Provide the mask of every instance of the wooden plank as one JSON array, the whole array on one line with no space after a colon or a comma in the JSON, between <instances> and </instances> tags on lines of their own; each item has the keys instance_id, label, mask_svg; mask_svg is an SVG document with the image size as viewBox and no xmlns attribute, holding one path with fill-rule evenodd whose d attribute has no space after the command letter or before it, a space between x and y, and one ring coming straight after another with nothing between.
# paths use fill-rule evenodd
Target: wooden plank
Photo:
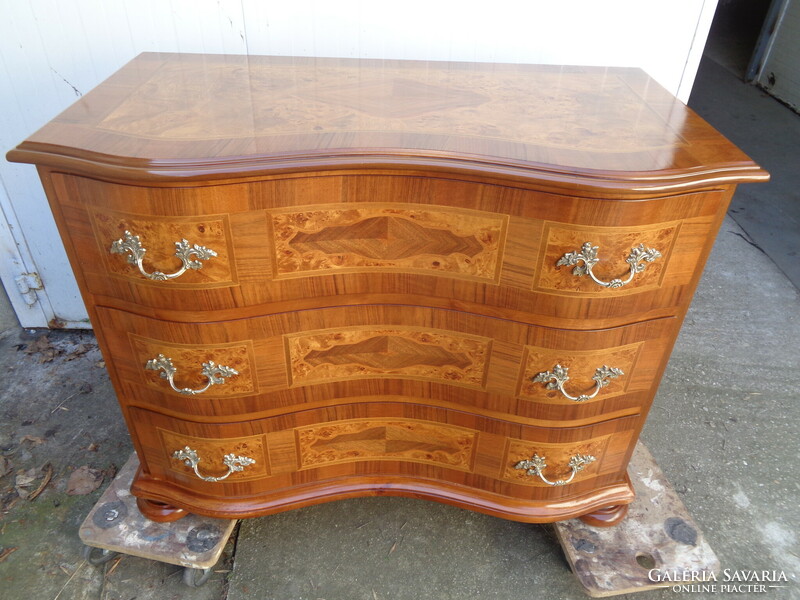
<instances>
[{"instance_id":1,"label":"wooden plank","mask_svg":"<svg viewBox=\"0 0 800 600\"><path fill-rule=\"evenodd\" d=\"M555 529L570 566L587 593L593 597L604 597L665 587L669 585L652 581L648 576L650 569L657 569L661 572L690 571L709 578L720 571L719 560L647 449L639 442L627 469L637 496L621 524L608 528L597 528L589 526L577 519L556 523Z\"/></svg>"},{"instance_id":2,"label":"wooden plank","mask_svg":"<svg viewBox=\"0 0 800 600\"><path fill-rule=\"evenodd\" d=\"M88 515L80 528L79 537L86 545L171 564L200 569L211 568L216 564L222 551L236 524L236 520L218 519L191 514L173 523L156 523L144 517L138 509L129 488L139 465L138 457L134 453Z\"/></svg>"}]
</instances>

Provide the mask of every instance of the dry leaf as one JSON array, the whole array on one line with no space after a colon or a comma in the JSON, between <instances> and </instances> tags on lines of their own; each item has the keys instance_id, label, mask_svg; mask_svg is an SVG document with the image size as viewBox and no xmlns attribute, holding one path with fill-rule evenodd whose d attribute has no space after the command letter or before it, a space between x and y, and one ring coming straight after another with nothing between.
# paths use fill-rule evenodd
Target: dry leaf
<instances>
[{"instance_id":1,"label":"dry leaf","mask_svg":"<svg viewBox=\"0 0 800 600\"><path fill-rule=\"evenodd\" d=\"M19 474L18 473L15 479L15 489L20 498L26 499L31 491L24 489L30 486L37 479L37 468L32 468Z\"/></svg>"},{"instance_id":2,"label":"dry leaf","mask_svg":"<svg viewBox=\"0 0 800 600\"><path fill-rule=\"evenodd\" d=\"M48 463L41 468L41 470L44 475L42 479L36 489L28 493L27 500L31 501L40 495L52 478L53 474L53 470L51 465Z\"/></svg>"},{"instance_id":3,"label":"dry leaf","mask_svg":"<svg viewBox=\"0 0 800 600\"><path fill-rule=\"evenodd\" d=\"M86 353L90 348L83 344L79 344L66 356L65 361L69 361L74 360L80 357Z\"/></svg>"},{"instance_id":4,"label":"dry leaf","mask_svg":"<svg viewBox=\"0 0 800 600\"><path fill-rule=\"evenodd\" d=\"M31 442L33 446L37 445L42 444L46 441L43 438L31 435L24 435L20 440L20 444L26 441Z\"/></svg>"},{"instance_id":5,"label":"dry leaf","mask_svg":"<svg viewBox=\"0 0 800 600\"><path fill-rule=\"evenodd\" d=\"M52 361L56 356L60 354L60 351L51 344L46 335L42 335L34 341L29 343L25 349L26 354L39 354L39 364Z\"/></svg>"},{"instance_id":6,"label":"dry leaf","mask_svg":"<svg viewBox=\"0 0 800 600\"><path fill-rule=\"evenodd\" d=\"M112 463L104 470L103 471L104 476L110 480L114 479L117 473L117 467L116 465Z\"/></svg>"},{"instance_id":7,"label":"dry leaf","mask_svg":"<svg viewBox=\"0 0 800 600\"><path fill-rule=\"evenodd\" d=\"M95 367L100 368L105 368L105 361L102 361L102 360L95 363Z\"/></svg>"},{"instance_id":8,"label":"dry leaf","mask_svg":"<svg viewBox=\"0 0 800 600\"><path fill-rule=\"evenodd\" d=\"M99 449L99 445L93 442L85 449L92 452L97 452Z\"/></svg>"},{"instance_id":9,"label":"dry leaf","mask_svg":"<svg viewBox=\"0 0 800 600\"><path fill-rule=\"evenodd\" d=\"M12 463L4 457L0 457L0 477L2 477L9 473L13 468Z\"/></svg>"},{"instance_id":10,"label":"dry leaf","mask_svg":"<svg viewBox=\"0 0 800 600\"><path fill-rule=\"evenodd\" d=\"M15 489L9 489L4 491L5 494L2 499L2 512L7 513L21 500Z\"/></svg>"},{"instance_id":11,"label":"dry leaf","mask_svg":"<svg viewBox=\"0 0 800 600\"><path fill-rule=\"evenodd\" d=\"M69 495L85 495L90 493L97 489L103 481L103 474L100 470L89 468L87 464L75 470L68 479L66 493Z\"/></svg>"}]
</instances>

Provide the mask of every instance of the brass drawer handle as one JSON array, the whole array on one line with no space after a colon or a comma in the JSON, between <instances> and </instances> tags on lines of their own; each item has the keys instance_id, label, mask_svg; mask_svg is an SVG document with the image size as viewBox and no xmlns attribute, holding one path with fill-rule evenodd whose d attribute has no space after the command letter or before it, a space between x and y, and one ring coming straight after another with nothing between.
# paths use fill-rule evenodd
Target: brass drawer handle
<instances>
[{"instance_id":1,"label":"brass drawer handle","mask_svg":"<svg viewBox=\"0 0 800 600\"><path fill-rule=\"evenodd\" d=\"M147 250L142 246L138 235L132 235L130 231L125 231L123 237L113 242L109 252L116 254L129 254L127 261L131 264L137 266L141 274L152 280L162 281L177 278L189 269L198 270L202 268L201 260L207 260L218 255L215 251L203 246L195 244L192 247L186 239L174 243L176 248L175 256L182 261L182 267L176 272L168 274L158 271L147 273L143 266L143 259ZM195 255L196 259L191 259L191 255Z\"/></svg>"},{"instance_id":2,"label":"brass drawer handle","mask_svg":"<svg viewBox=\"0 0 800 600\"><path fill-rule=\"evenodd\" d=\"M553 372L548 371L542 372L531 378L531 381L546 383L547 389L557 389L567 398L575 402L584 402L594 398L599 392L601 388L605 387L609 384L609 380L624 375L623 370L605 365L596 369L595 374L592 378L595 382L595 390L591 395L582 394L576 397L569 394L564 388L564 384L570 379L568 375L568 368L557 364L553 367Z\"/></svg>"},{"instance_id":3,"label":"brass drawer handle","mask_svg":"<svg viewBox=\"0 0 800 600\"><path fill-rule=\"evenodd\" d=\"M573 480L577 472L583 470L585 466L595 461L595 457L591 455L583 455L577 454L571 457L568 465L572 471L570 475L567 479L554 481L549 481L544 475L542 471L547 467L544 457L534 454L531 459L518 462L515 466L516 469L525 469L528 475L537 476L545 483L552 486L560 486L568 484Z\"/></svg>"},{"instance_id":4,"label":"brass drawer handle","mask_svg":"<svg viewBox=\"0 0 800 600\"><path fill-rule=\"evenodd\" d=\"M235 369L221 365L217 365L212 361L202 363L202 368L201 373L208 378L207 384L201 389L180 388L175 385L174 381L174 377L177 371L172 362L171 358L166 357L160 353L156 358L149 360L144 367L149 370L163 371L160 374L161 378L168 380L171 387L176 392L187 395L195 395L200 394L208 390L212 385L225 383L224 378L234 376L240 374Z\"/></svg>"},{"instance_id":5,"label":"brass drawer handle","mask_svg":"<svg viewBox=\"0 0 800 600\"><path fill-rule=\"evenodd\" d=\"M187 446L184 449L175 451L171 457L183 461L185 465L191 467L197 477L204 481L211 482L217 482L225 479L235 472L243 471L245 467L257 463L254 459L247 457L230 454L224 455L223 460L223 464L228 468L228 472L221 476L206 476L201 474L198 469L198 465L201 459L198 456L196 451Z\"/></svg>"},{"instance_id":6,"label":"brass drawer handle","mask_svg":"<svg viewBox=\"0 0 800 600\"><path fill-rule=\"evenodd\" d=\"M594 246L589 242L585 242L579 252L568 252L557 261L556 266L574 266L573 275L580 277L588 274L593 281L601 286L609 288L619 288L631 282L635 274L645 271L646 263L651 263L662 256L658 250L651 248L645 248L643 243L631 249L631 253L626 260L630 267L629 277L625 280L617 278L607 282L598 279L591 269L600 261L597 257L598 246Z\"/></svg>"}]
</instances>

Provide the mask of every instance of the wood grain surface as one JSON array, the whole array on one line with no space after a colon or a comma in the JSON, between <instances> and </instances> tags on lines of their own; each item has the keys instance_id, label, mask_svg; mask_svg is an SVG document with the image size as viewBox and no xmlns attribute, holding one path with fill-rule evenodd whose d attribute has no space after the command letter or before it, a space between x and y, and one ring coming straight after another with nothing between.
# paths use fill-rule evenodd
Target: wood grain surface
<instances>
[{"instance_id":1,"label":"wood grain surface","mask_svg":"<svg viewBox=\"0 0 800 600\"><path fill-rule=\"evenodd\" d=\"M52 178L87 284L94 297L103 297L103 304L139 312L152 307L151 315L170 320L224 320L273 312L345 303L360 304L379 302L436 306L528 322L575 328L607 327L674 314L675 308L685 304L728 197L720 192L693 193L640 201L579 198L456 179L363 174L282 178L250 183L188 188L153 188L116 184L56 174ZM128 228L141 233L147 269L175 267L174 243L182 238L214 248L219 255L203 262L202 268L170 281L150 281L121 255L109 253L110 246ZM579 251L584 241L599 246L597 276L610 279L627 273L630 248L643 244L663 254L623 288L607 289L556 264L565 253ZM375 203L378 197L392 202Z\"/></svg>"},{"instance_id":2,"label":"wood grain surface","mask_svg":"<svg viewBox=\"0 0 800 600\"><path fill-rule=\"evenodd\" d=\"M8 154L9 160L36 163L142 465L131 487L146 513L161 520L180 518L186 510L222 517L257 516L340 498L391 494L425 498L520 521L545 522L591 514L600 525L616 524L634 495L625 470L736 184L766 180L769 174L638 69L143 53ZM216 254L172 280L153 281L111 246L129 231L146 249L142 268L172 273L181 266L175 243L210 247ZM598 247L594 275L602 281L627 278L632 248L652 248L660 254L621 288L601 286L561 259L586 244ZM196 396L175 391L146 362L162 354L174 361L176 386L199 389L209 381L199 368L210 361L239 371ZM536 455L546 457L549 480L568 479L570 456L588 454L596 458L568 484L552 486L515 465ZM621 370L592 400L574 401L536 377L559 367L568 369L567 394L592 394L601 367ZM219 482L204 481L172 454L188 445L200 454L200 471L216 478L226 473L225 455L240 454L256 461Z\"/></svg>"},{"instance_id":3,"label":"wood grain surface","mask_svg":"<svg viewBox=\"0 0 800 600\"><path fill-rule=\"evenodd\" d=\"M464 313L420 307L371 305L300 311L226 322L198 324L168 322L101 307L97 309L97 324L108 337L108 364L123 403L203 422L253 419L311 408L392 399L401 402L426 404L525 423L556 427L590 423L645 411L653 397L676 330L676 319L661 319L618 328L586 332L531 326ZM573 402L531 380L538 372L552 370L556 362L571 369L567 390L587 389L596 368L605 364L622 369L626 375L614 380L591 402ZM205 383L199 364L210 360L236 368L241 373L199 395L189 396L174 392L158 373L145 369L146 361L160 354L173 357L177 371L176 379L181 386L199 388ZM338 322L334 329L322 326Z\"/></svg>"},{"instance_id":4,"label":"wood grain surface","mask_svg":"<svg viewBox=\"0 0 800 600\"><path fill-rule=\"evenodd\" d=\"M133 492L145 491L157 501L159 494L169 493L172 503L203 512L223 512L232 516L253 516L348 496L400 493L435 499L520 520L540 521L549 506L552 517L590 511L588 507L609 489L624 502L632 499L624 468L642 418L634 416L607 421L591 426L551 429L519 425L446 409L386 402L378 404L353 404L240 423L198 424L131 407L129 416L144 452L139 456L147 474L134 482ZM563 461L576 451L594 452L597 460L567 485L551 487L513 467L534 452L546 454L555 474L564 473ZM219 482L204 482L171 454L187 444L197 449L210 474L223 474L226 469L218 466L220 456L231 453L266 455L267 466L251 465ZM593 498L586 494L592 489L599 493ZM269 452L260 450L262 438Z\"/></svg>"},{"instance_id":5,"label":"wood grain surface","mask_svg":"<svg viewBox=\"0 0 800 600\"><path fill-rule=\"evenodd\" d=\"M371 272L387 270L442 275L495 282L498 277L507 219L504 215L420 205L359 203L358 205L309 206L305 210L271 211L274 246L275 277L306 276L333 270L340 272Z\"/></svg>"},{"instance_id":6,"label":"wood grain surface","mask_svg":"<svg viewBox=\"0 0 800 600\"><path fill-rule=\"evenodd\" d=\"M144 53L131 62L11 152L9 159L128 179L221 178L288 169L388 165L486 172L504 177L560 181L590 189L678 189L703 182L726 183L766 179L764 171L639 69L284 57L232 56Z\"/></svg>"}]
</instances>

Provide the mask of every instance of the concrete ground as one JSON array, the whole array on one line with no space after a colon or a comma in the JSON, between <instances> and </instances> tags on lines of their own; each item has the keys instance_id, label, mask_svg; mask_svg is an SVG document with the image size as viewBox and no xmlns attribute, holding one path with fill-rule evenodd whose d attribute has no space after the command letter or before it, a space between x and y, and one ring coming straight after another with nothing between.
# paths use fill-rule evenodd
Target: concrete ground
<instances>
[{"instance_id":1,"label":"concrete ground","mask_svg":"<svg viewBox=\"0 0 800 600\"><path fill-rule=\"evenodd\" d=\"M115 471L132 450L100 356L90 332L27 332L17 327L0 296L0 372L4 373L0 404L0 480L0 597L11 600L131 600L195 598L213 600L288 599L363 600L519 598L578 599L586 597L570 572L551 527L510 522L438 504L403 498L372 498L343 501L242 522L209 584L196 590L181 585L179 568L129 557L96 568L83 561L77 528ZM723 569L784 571L789 579L785 586L758 596L771 599L800 598L800 508L800 454L796 425L800 417L800 341L800 294L788 277L792 266L781 263L785 249L798 242L799 230L785 227L798 201L798 137L791 138L800 118L783 107L764 109L772 100L705 63L708 85L698 80L696 96L706 111L745 115L733 132L722 129L780 179L771 184L743 186L733 204L762 217L764 228L753 227L738 211L724 223L642 437L721 560ZM89 472L100 487L87 493L70 495L77 474ZM775 117L786 121L773 137L759 135ZM671 598L680 595L663 589L634 597ZM726 594L686 593L690 598L717 598Z\"/></svg>"}]
</instances>

